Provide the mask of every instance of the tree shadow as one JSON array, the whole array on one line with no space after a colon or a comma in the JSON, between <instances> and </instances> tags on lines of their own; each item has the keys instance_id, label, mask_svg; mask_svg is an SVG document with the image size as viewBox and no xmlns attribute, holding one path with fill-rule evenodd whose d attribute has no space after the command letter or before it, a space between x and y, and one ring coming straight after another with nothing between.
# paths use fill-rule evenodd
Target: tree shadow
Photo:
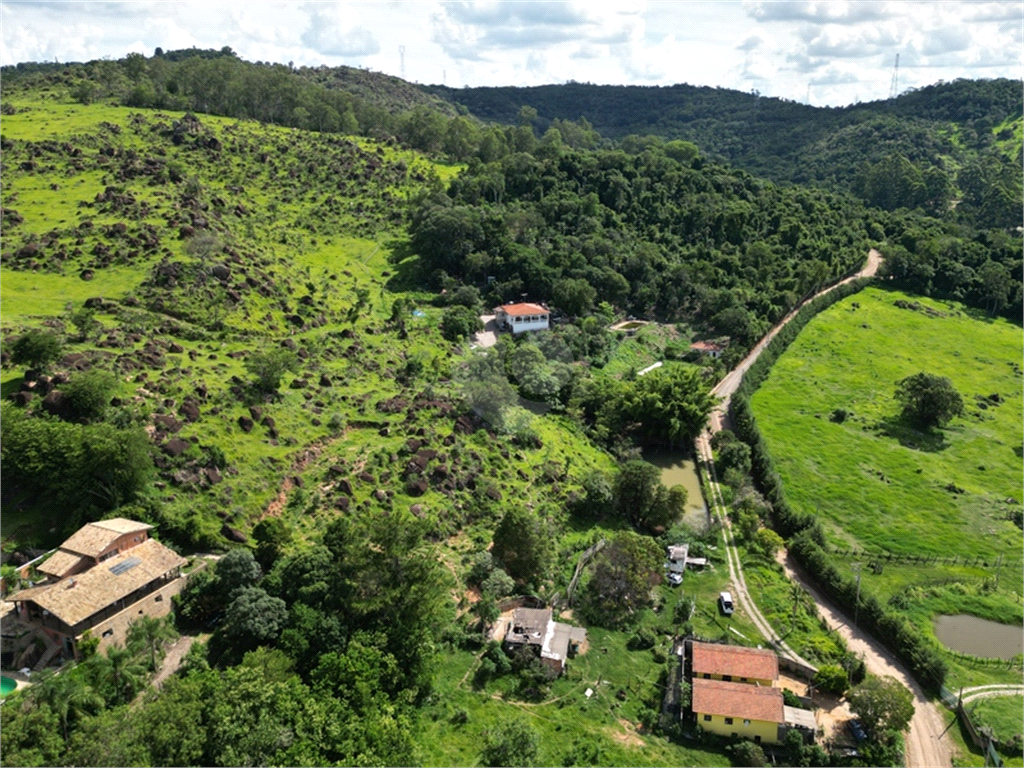
<instances>
[{"instance_id":1,"label":"tree shadow","mask_svg":"<svg viewBox=\"0 0 1024 768\"><path fill-rule=\"evenodd\" d=\"M942 430L934 430L923 431L914 426L900 415L880 420L876 426L881 435L896 439L903 447L926 452L940 452L951 446Z\"/></svg>"},{"instance_id":2,"label":"tree shadow","mask_svg":"<svg viewBox=\"0 0 1024 768\"><path fill-rule=\"evenodd\" d=\"M405 239L392 239L383 244L390 252L388 259L391 275L384 286L391 292L419 291L427 290L425 277L422 273L420 261L416 258L409 241Z\"/></svg>"}]
</instances>

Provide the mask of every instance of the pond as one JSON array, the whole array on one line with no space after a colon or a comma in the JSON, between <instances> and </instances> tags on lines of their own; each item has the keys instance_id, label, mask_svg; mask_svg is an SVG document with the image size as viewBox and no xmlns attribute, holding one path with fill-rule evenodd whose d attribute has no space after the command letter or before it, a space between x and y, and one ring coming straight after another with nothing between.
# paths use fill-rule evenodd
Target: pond
<instances>
[{"instance_id":1,"label":"pond","mask_svg":"<svg viewBox=\"0 0 1024 768\"><path fill-rule=\"evenodd\" d=\"M0 698L4 697L16 689L17 683L15 680L6 676L0 676Z\"/></svg>"},{"instance_id":2,"label":"pond","mask_svg":"<svg viewBox=\"0 0 1024 768\"><path fill-rule=\"evenodd\" d=\"M935 634L941 643L955 651L979 657L1008 659L1024 652L1024 632L1019 625L1003 624L969 615L939 615L934 622Z\"/></svg>"},{"instance_id":3,"label":"pond","mask_svg":"<svg viewBox=\"0 0 1024 768\"><path fill-rule=\"evenodd\" d=\"M709 525L708 512L702 493L698 473L692 455L678 450L645 449L643 456L644 460L660 468L662 483L667 487L682 485L687 491L687 505L683 521L696 530L703 530Z\"/></svg>"}]
</instances>

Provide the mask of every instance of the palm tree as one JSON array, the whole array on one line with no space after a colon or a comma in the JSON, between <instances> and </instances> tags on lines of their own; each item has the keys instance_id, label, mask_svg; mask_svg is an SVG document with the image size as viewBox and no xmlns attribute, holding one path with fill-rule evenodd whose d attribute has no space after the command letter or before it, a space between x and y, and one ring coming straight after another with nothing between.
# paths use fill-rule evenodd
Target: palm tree
<instances>
[{"instance_id":1,"label":"palm tree","mask_svg":"<svg viewBox=\"0 0 1024 768\"><path fill-rule=\"evenodd\" d=\"M103 700L83 678L75 673L73 665L59 673L49 670L42 671L35 677L36 683L32 689L32 695L36 702L47 704L60 720L65 741L69 738L68 724L70 720L78 718L85 712L91 710L95 711L103 707Z\"/></svg>"},{"instance_id":2,"label":"palm tree","mask_svg":"<svg viewBox=\"0 0 1024 768\"><path fill-rule=\"evenodd\" d=\"M106 674L113 687L115 703L124 703L132 699L137 691L144 685L146 670L138 661L134 653L129 649L116 645L112 645L107 648L106 658L107 662Z\"/></svg>"},{"instance_id":3,"label":"palm tree","mask_svg":"<svg viewBox=\"0 0 1024 768\"><path fill-rule=\"evenodd\" d=\"M806 608L809 606L809 596L802 586L795 582L791 582L789 588L789 595L793 605L792 615L794 619L799 608Z\"/></svg>"},{"instance_id":4,"label":"palm tree","mask_svg":"<svg viewBox=\"0 0 1024 768\"><path fill-rule=\"evenodd\" d=\"M136 652L143 648L149 651L149 664L151 673L157 670L157 658L158 654L162 657L164 643L177 638L178 634L168 620L144 616L131 623L127 633L127 647Z\"/></svg>"}]
</instances>

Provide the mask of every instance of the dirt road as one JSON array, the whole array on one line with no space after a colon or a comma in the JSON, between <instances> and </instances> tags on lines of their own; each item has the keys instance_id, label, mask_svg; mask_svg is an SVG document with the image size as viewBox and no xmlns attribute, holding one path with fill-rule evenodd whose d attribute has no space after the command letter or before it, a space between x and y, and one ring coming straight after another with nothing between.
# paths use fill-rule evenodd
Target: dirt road
<instances>
[{"instance_id":1,"label":"dirt road","mask_svg":"<svg viewBox=\"0 0 1024 768\"><path fill-rule=\"evenodd\" d=\"M863 656L868 671L875 675L886 675L896 678L910 690L914 697L915 713L906 737L906 765L911 768L950 766L952 761L952 749L945 732L947 725L943 714L933 702L929 701L921 688L904 667L875 639L859 628L853 626L851 620L823 595L811 582L787 553L780 553L778 559L788 578L802 585L814 599L820 614L831 628L844 637L850 650Z\"/></svg>"},{"instance_id":2,"label":"dirt road","mask_svg":"<svg viewBox=\"0 0 1024 768\"><path fill-rule=\"evenodd\" d=\"M804 302L792 310L761 339L736 368L727 374L712 390L712 394L724 398L711 416L712 433L721 430L722 419L727 412L731 396L738 388L743 376L768 344L786 324L788 324L806 302ZM864 267L856 274L816 294L809 301L827 293L839 286L863 277L875 276L882 261L882 255L875 249L871 249Z\"/></svg>"},{"instance_id":3,"label":"dirt road","mask_svg":"<svg viewBox=\"0 0 1024 768\"><path fill-rule=\"evenodd\" d=\"M946 724L942 714L904 668L878 641L851 625L845 616L805 579L801 577L788 559L780 559L788 577L803 586L814 600L820 613L831 627L845 638L851 650L864 656L866 666L872 674L893 676L907 686L914 696L915 712L906 741L906 763L909 768L951 766L952 747L945 734ZM710 416L708 430L701 434L696 441L698 452L707 467L713 496L718 493L709 438L723 428L731 397L738 388L743 376L772 339L799 311L801 304L784 317L750 352L739 365L717 384L712 393L722 399ZM765 637L776 641L777 635L761 614L747 591L738 554L732 546L728 519L719 511L725 526L726 553L731 577L739 602ZM882 259L878 251L871 249L864 267L856 274L816 294L815 298L856 279L876 275ZM789 647L780 641L780 650L787 655L800 659ZM711 502L718 508L720 499L715 497Z\"/></svg>"}]
</instances>

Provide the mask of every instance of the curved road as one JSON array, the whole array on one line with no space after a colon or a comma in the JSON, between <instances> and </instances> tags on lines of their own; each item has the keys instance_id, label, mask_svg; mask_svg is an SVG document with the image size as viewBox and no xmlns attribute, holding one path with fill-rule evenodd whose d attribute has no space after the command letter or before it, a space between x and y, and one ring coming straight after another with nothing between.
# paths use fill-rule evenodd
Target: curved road
<instances>
[{"instance_id":1,"label":"curved road","mask_svg":"<svg viewBox=\"0 0 1024 768\"><path fill-rule=\"evenodd\" d=\"M977 699L1001 696L1019 696L1024 695L1024 685L1004 684L992 684L990 685L978 686L962 689L961 693L962 697L962 703L966 704Z\"/></svg>"},{"instance_id":2,"label":"curved road","mask_svg":"<svg viewBox=\"0 0 1024 768\"><path fill-rule=\"evenodd\" d=\"M850 650L863 655L867 669L873 674L893 676L907 686L914 696L915 714L906 737L906 761L908 768L950 766L952 761L952 748L945 734L946 724L942 715L907 671L877 640L856 627L807 580L800 576L787 556L783 555L781 561L788 577L803 587L817 604L818 611L830 626L845 638ZM731 397L738 388L743 376L772 339L796 314L807 302L803 302L786 315L750 352L736 368L727 375L713 388L712 393L722 399L710 415L708 429L696 439L697 450L707 470L714 505L722 522L730 574L739 602L765 637L774 642L785 655L800 661L804 661L784 643L759 611L746 588L739 557L732 542L731 526L721 504L710 444L710 437L723 428ZM871 249L863 269L854 275L814 295L809 301L832 290L839 285L876 274L882 259L878 250Z\"/></svg>"}]
</instances>

